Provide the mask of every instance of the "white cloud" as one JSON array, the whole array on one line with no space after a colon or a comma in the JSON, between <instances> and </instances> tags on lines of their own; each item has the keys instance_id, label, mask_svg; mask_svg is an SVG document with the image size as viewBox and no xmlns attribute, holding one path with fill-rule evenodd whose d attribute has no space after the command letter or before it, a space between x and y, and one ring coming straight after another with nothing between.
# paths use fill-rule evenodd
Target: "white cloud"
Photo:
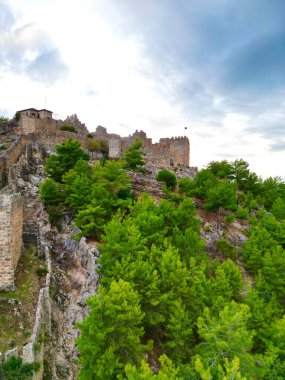
<instances>
[{"instance_id":1,"label":"white cloud","mask_svg":"<svg viewBox=\"0 0 285 380\"><path fill-rule=\"evenodd\" d=\"M230 111L229 100L211 90L199 68L188 67L185 71L166 62L159 61L159 56L149 55L149 42L144 34L139 33L128 13L123 14L113 1L93 0L51 0L47 1L25 0L10 0L9 4L13 12L7 15L7 19L3 24L8 32L0 37L0 47L7 51L6 55L18 70L10 71L8 65L0 71L0 102L2 109L7 109L11 117L16 110L32 106L40 108L45 106L45 96L48 108L52 110L61 118L65 118L67 114L76 113L87 125L90 130L94 130L98 124L103 125L113 132L125 135L131 133L136 129L144 129L155 141L160 137L183 135L185 125L191 142L191 165L201 167L212 160L242 158L248 160L254 170L265 176L282 174L281 160L282 152L272 154L267 138L252 128L253 117L247 116L246 112ZM179 40L179 46L183 48L183 43ZM172 52L166 52L165 56L170 56ZM68 64L68 72L64 64ZM41 76L44 81L39 83ZM179 36L183 36L182 29Z\"/></svg>"}]
</instances>

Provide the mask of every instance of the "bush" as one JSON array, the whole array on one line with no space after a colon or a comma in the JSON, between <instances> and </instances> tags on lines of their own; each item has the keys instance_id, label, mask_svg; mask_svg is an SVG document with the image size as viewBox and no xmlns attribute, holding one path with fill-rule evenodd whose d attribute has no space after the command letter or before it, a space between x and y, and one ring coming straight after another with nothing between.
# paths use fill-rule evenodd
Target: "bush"
<instances>
[{"instance_id":1,"label":"bush","mask_svg":"<svg viewBox=\"0 0 285 380\"><path fill-rule=\"evenodd\" d=\"M39 190L40 197L42 202L45 206L57 204L64 201L65 199L64 193L64 189L62 185L57 183L51 178L46 178L41 184Z\"/></svg>"},{"instance_id":2,"label":"bush","mask_svg":"<svg viewBox=\"0 0 285 380\"><path fill-rule=\"evenodd\" d=\"M104 153L108 154L109 152L109 147L108 142L104 141L99 141L100 145L100 150L103 154Z\"/></svg>"},{"instance_id":3,"label":"bush","mask_svg":"<svg viewBox=\"0 0 285 380\"><path fill-rule=\"evenodd\" d=\"M0 116L0 123L5 123L9 121L10 120L6 117L2 116Z\"/></svg>"},{"instance_id":4,"label":"bush","mask_svg":"<svg viewBox=\"0 0 285 380\"><path fill-rule=\"evenodd\" d=\"M78 133L78 132L74 126L73 125L65 124L61 126L60 129L61 131L65 131L69 132Z\"/></svg>"},{"instance_id":5,"label":"bush","mask_svg":"<svg viewBox=\"0 0 285 380\"><path fill-rule=\"evenodd\" d=\"M238 208L237 213L236 211L237 218L244 220L247 220L249 216L249 209L247 208Z\"/></svg>"},{"instance_id":6,"label":"bush","mask_svg":"<svg viewBox=\"0 0 285 380\"><path fill-rule=\"evenodd\" d=\"M97 152L101 151L101 145L99 141L93 139L89 139L87 142L87 149L92 152L97 151Z\"/></svg>"},{"instance_id":7,"label":"bush","mask_svg":"<svg viewBox=\"0 0 285 380\"><path fill-rule=\"evenodd\" d=\"M194 181L187 177L180 179L178 183L179 187L179 194L187 196L191 196L193 193L193 192L195 185Z\"/></svg>"},{"instance_id":8,"label":"bush","mask_svg":"<svg viewBox=\"0 0 285 380\"><path fill-rule=\"evenodd\" d=\"M21 379L22 380L27 380L32 378L34 370L34 368L33 364L27 364L23 363L22 358L14 356L13 355L10 359L3 363L2 368L0 363L0 373L1 379L17 380Z\"/></svg>"},{"instance_id":9,"label":"bush","mask_svg":"<svg viewBox=\"0 0 285 380\"><path fill-rule=\"evenodd\" d=\"M43 277L46 276L46 275L48 272L47 268L41 267L37 269L36 272L39 277Z\"/></svg>"},{"instance_id":10,"label":"bush","mask_svg":"<svg viewBox=\"0 0 285 380\"><path fill-rule=\"evenodd\" d=\"M156 177L157 180L161 182L164 182L168 190L173 190L175 187L177 183L177 179L175 175L171 172L166 169L163 169L159 171Z\"/></svg>"},{"instance_id":11,"label":"bush","mask_svg":"<svg viewBox=\"0 0 285 380\"><path fill-rule=\"evenodd\" d=\"M225 219L227 223L231 224L232 223L234 222L235 218L235 216L233 215L228 215Z\"/></svg>"},{"instance_id":12,"label":"bush","mask_svg":"<svg viewBox=\"0 0 285 380\"><path fill-rule=\"evenodd\" d=\"M88 138L93 139L93 135L90 133L89 133L85 136Z\"/></svg>"},{"instance_id":13,"label":"bush","mask_svg":"<svg viewBox=\"0 0 285 380\"><path fill-rule=\"evenodd\" d=\"M60 204L61 205L50 205L46 206L46 210L49 216L49 219L52 226L56 227L59 232L61 231L62 227L62 221L64 206Z\"/></svg>"},{"instance_id":14,"label":"bush","mask_svg":"<svg viewBox=\"0 0 285 380\"><path fill-rule=\"evenodd\" d=\"M226 240L218 240L216 243L216 247L219 252L225 256L232 259L236 259L237 257L237 252L234 246L233 246Z\"/></svg>"}]
</instances>

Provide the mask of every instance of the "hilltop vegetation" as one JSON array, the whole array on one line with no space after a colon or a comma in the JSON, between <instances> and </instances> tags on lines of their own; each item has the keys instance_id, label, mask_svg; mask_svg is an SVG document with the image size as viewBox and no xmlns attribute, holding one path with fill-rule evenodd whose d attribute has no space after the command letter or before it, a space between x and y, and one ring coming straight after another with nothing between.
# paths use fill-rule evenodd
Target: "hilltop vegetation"
<instances>
[{"instance_id":1,"label":"hilltop vegetation","mask_svg":"<svg viewBox=\"0 0 285 380\"><path fill-rule=\"evenodd\" d=\"M136 200L131 189L130 180L123 167L143 170L143 157L139 146L132 146L122 161L106 161L90 166L77 145L78 154L70 166L65 157L75 143L71 141L57 149L58 154L47 159L47 172L49 176L41 185L41 196L54 224L60 227L60 216L64 210L73 214L75 223L81 230L79 235L94 237L101 242L101 280L98 294L89 298L90 313L79 325L81 332L77 342L80 353L80 379L160 380L185 379L285 379L285 290L285 225L284 221L285 185L278 177L263 181L250 171L244 160L211 162L206 169L201 169L193 180L186 178L180 180L177 186L167 185L165 191L169 199L156 202L146 193ZM227 242L220 243L220 250L230 257L218 260L205 253L204 242L200 236L201 226L192 197L200 197L204 208L218 213L226 209L229 224L237 217L249 220L250 226L246 243L231 255ZM49 170L52 162L57 162L56 171ZM162 181L172 177L164 173Z\"/></svg>"}]
</instances>

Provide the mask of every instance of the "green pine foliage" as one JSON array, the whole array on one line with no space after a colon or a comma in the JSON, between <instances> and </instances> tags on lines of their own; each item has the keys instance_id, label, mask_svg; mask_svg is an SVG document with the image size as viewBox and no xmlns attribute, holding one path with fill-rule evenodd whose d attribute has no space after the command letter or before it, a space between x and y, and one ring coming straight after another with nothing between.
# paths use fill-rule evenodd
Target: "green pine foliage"
<instances>
[{"instance_id":1,"label":"green pine foliage","mask_svg":"<svg viewBox=\"0 0 285 380\"><path fill-rule=\"evenodd\" d=\"M125 380L154 379L158 380L215 379L219 380L232 379L283 379L285 375L284 317L285 307L285 225L283 216L284 184L278 179L263 181L248 169L248 165L244 160L212 162L193 179L180 179L177 199L156 201L147 192L136 200L130 186L130 180L123 169L141 170L143 165L139 142L127 152L124 161L106 161L92 166L81 156L70 164L66 157L62 157L63 168L56 168L48 161L50 176L42 183L40 192L44 206L56 212L57 208L73 214L74 222L81 231L77 236L92 236L100 241L100 286L97 294L87 300L90 310L86 319L79 324L80 334L77 343L80 354L80 369L79 379L116 379ZM218 261L204 252L204 242L201 236L201 223L196 214L196 207L190 196L202 197L206 209L218 212L225 208L237 213L242 218L241 211L246 210L247 223L251 224L247 232L247 242L237 250L225 238L216 243ZM56 154L65 156L65 151Z\"/></svg>"},{"instance_id":2,"label":"green pine foliage","mask_svg":"<svg viewBox=\"0 0 285 380\"><path fill-rule=\"evenodd\" d=\"M163 169L159 171L156 177L157 181L164 182L168 190L173 190L175 187L177 183L177 180L175 175L171 172L166 169Z\"/></svg>"},{"instance_id":3,"label":"green pine foliage","mask_svg":"<svg viewBox=\"0 0 285 380\"><path fill-rule=\"evenodd\" d=\"M141 338L144 332L142 325L142 321L144 316L140 306L140 298L138 294L129 283L122 280L117 282L113 281L108 291L101 286L97 295L92 297L87 301L90 308L89 316L82 322L78 324L81 334L77 341L78 347L81 353L79 362L82 366L79 378L88 380L97 379L111 379L122 372L127 363L136 364L138 365L143 358L143 353L150 345L146 346L141 343Z\"/></svg>"},{"instance_id":4,"label":"green pine foliage","mask_svg":"<svg viewBox=\"0 0 285 380\"><path fill-rule=\"evenodd\" d=\"M63 175L73 168L77 161L82 160L89 161L89 156L80 148L80 144L77 140L68 139L67 142L60 144L56 146L56 154L50 155L46 161L45 170L48 176L58 182L61 182Z\"/></svg>"},{"instance_id":5,"label":"green pine foliage","mask_svg":"<svg viewBox=\"0 0 285 380\"><path fill-rule=\"evenodd\" d=\"M126 150L124 154L123 159L125 162L125 168L129 169L134 171L143 172L145 171L145 167L144 169L145 163L144 156L145 154L142 149L142 143L139 139L135 139L134 143L128 148Z\"/></svg>"}]
</instances>

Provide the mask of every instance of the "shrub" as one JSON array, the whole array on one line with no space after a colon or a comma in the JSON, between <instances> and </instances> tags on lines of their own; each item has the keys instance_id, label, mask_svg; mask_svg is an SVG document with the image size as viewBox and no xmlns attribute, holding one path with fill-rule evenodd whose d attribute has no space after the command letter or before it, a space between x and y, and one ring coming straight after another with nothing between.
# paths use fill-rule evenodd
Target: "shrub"
<instances>
[{"instance_id":1,"label":"shrub","mask_svg":"<svg viewBox=\"0 0 285 380\"><path fill-rule=\"evenodd\" d=\"M74 126L73 125L65 124L61 126L60 129L61 131L65 131L69 132L78 133L78 132Z\"/></svg>"},{"instance_id":2,"label":"shrub","mask_svg":"<svg viewBox=\"0 0 285 380\"><path fill-rule=\"evenodd\" d=\"M57 183L51 178L46 178L41 184L39 189L39 193L41 198L41 200L45 206L57 204L65 200L64 191L64 189L62 185Z\"/></svg>"},{"instance_id":3,"label":"shrub","mask_svg":"<svg viewBox=\"0 0 285 380\"><path fill-rule=\"evenodd\" d=\"M171 172L166 169L163 169L159 171L156 177L157 180L161 182L164 182L167 188L167 189L172 190L174 189L177 183L177 179L175 175Z\"/></svg>"},{"instance_id":4,"label":"shrub","mask_svg":"<svg viewBox=\"0 0 285 380\"><path fill-rule=\"evenodd\" d=\"M245 220L247 220L249 215L249 209L247 208L238 208L237 213L236 211L237 218Z\"/></svg>"},{"instance_id":5,"label":"shrub","mask_svg":"<svg viewBox=\"0 0 285 380\"><path fill-rule=\"evenodd\" d=\"M5 123L9 121L10 120L6 117L2 116L0 116L0 123Z\"/></svg>"},{"instance_id":6,"label":"shrub","mask_svg":"<svg viewBox=\"0 0 285 380\"><path fill-rule=\"evenodd\" d=\"M48 272L47 268L41 267L37 269L36 272L39 277L43 277L46 276L46 275Z\"/></svg>"},{"instance_id":7,"label":"shrub","mask_svg":"<svg viewBox=\"0 0 285 380\"><path fill-rule=\"evenodd\" d=\"M226 222L230 224L234 222L235 218L235 216L233 215L229 215L225 217L226 221Z\"/></svg>"},{"instance_id":8,"label":"shrub","mask_svg":"<svg viewBox=\"0 0 285 380\"><path fill-rule=\"evenodd\" d=\"M100 150L103 154L104 153L108 154L109 152L109 147L108 142L104 141L99 141L100 145Z\"/></svg>"},{"instance_id":9,"label":"shrub","mask_svg":"<svg viewBox=\"0 0 285 380\"><path fill-rule=\"evenodd\" d=\"M89 133L85 136L88 138L93 139L93 135L90 133Z\"/></svg>"},{"instance_id":10,"label":"shrub","mask_svg":"<svg viewBox=\"0 0 285 380\"><path fill-rule=\"evenodd\" d=\"M87 142L87 149L92 152L96 151L98 151L96 152L101 151L101 145L99 141L93 139L89 139Z\"/></svg>"},{"instance_id":11,"label":"shrub","mask_svg":"<svg viewBox=\"0 0 285 380\"><path fill-rule=\"evenodd\" d=\"M236 259L237 257L237 252L234 246L233 246L226 240L218 240L216 243L216 247L219 252L227 257L232 259Z\"/></svg>"},{"instance_id":12,"label":"shrub","mask_svg":"<svg viewBox=\"0 0 285 380\"><path fill-rule=\"evenodd\" d=\"M39 352L41 347L41 346L39 342L34 342L33 349L35 353Z\"/></svg>"},{"instance_id":13,"label":"shrub","mask_svg":"<svg viewBox=\"0 0 285 380\"><path fill-rule=\"evenodd\" d=\"M49 216L49 219L52 226L56 227L59 232L60 232L62 228L62 223L61 225L63 213L64 207L64 206L60 204L61 205L50 205L46 206L46 210Z\"/></svg>"},{"instance_id":14,"label":"shrub","mask_svg":"<svg viewBox=\"0 0 285 380\"><path fill-rule=\"evenodd\" d=\"M31 379L33 375L34 368L33 364L24 364L22 358L14 356L13 355L10 359L3 363L2 368L2 373L1 372L1 363L0 366L0 376L3 373L3 379L13 379L17 380L18 379L25 380Z\"/></svg>"},{"instance_id":15,"label":"shrub","mask_svg":"<svg viewBox=\"0 0 285 380\"><path fill-rule=\"evenodd\" d=\"M187 177L180 179L178 183L179 187L179 194L189 196L191 196L193 192L195 184L194 181Z\"/></svg>"}]
</instances>

